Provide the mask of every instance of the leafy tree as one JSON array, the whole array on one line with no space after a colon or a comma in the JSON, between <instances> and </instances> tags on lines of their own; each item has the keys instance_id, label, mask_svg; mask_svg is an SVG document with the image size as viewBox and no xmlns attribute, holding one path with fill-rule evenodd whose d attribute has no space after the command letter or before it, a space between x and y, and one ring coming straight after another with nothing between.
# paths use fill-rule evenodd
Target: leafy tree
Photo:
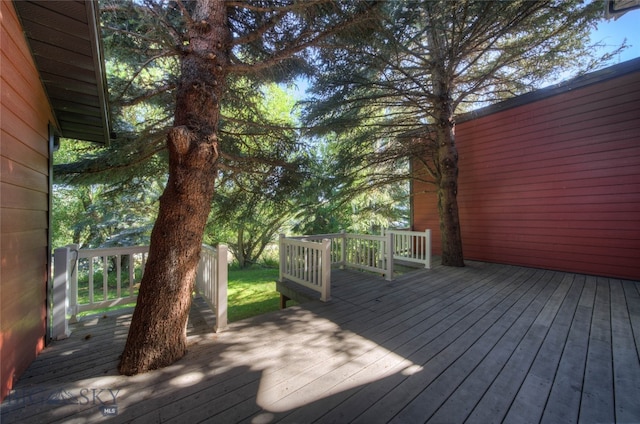
<instances>
[{"instance_id":1,"label":"leafy tree","mask_svg":"<svg viewBox=\"0 0 640 424\"><path fill-rule=\"evenodd\" d=\"M110 82L118 114L122 116L134 106L147 105L150 115L133 113L137 123L119 123L120 136L109 149L84 161L57 168L71 179L104 178L104 170L111 170L110 179L123 181L156 172L168 158L168 181L160 198L158 215L152 230L149 255L128 337L119 366L120 373L130 375L171 364L186 353L186 324L203 236L218 177L227 173L222 181L247 170L282 184L293 174L287 162L287 137L267 140L269 147L258 142L248 144L245 140L269 137L277 129L266 126L258 113L245 116L240 111L257 110L255 93L267 82L283 82L306 70L306 57L310 48L328 37L353 27L367 25L373 5L366 2L321 0L309 1L270 0L254 1L187 0L131 2L127 0L104 0L103 16L106 51L119 54L118 72L113 72Z\"/></svg>"},{"instance_id":2,"label":"leafy tree","mask_svg":"<svg viewBox=\"0 0 640 424\"><path fill-rule=\"evenodd\" d=\"M67 184L64 178L59 178L54 172L53 201L52 240L53 246L63 246L67 244L74 243L86 248L93 248L111 246L123 246L147 244L155 213L161 185L161 181L153 176L141 176L125 183L110 184L104 183ZM54 155L54 161L66 163L77 159L79 152L90 152L96 149L91 144L77 141L72 144L63 142L60 148Z\"/></svg>"},{"instance_id":3,"label":"leafy tree","mask_svg":"<svg viewBox=\"0 0 640 424\"><path fill-rule=\"evenodd\" d=\"M260 150L262 158L270 150L271 160L255 164L251 172L240 172L232 167L221 167L215 198L204 238L211 243L226 242L241 268L257 262L267 247L272 243L285 224L301 205L300 187L309 161L303 149L293 113L295 101L287 91L274 83L246 95L256 97L253 109L223 110L224 114L234 116L234 122L226 124L222 132L232 140L237 156L255 157L255 151ZM254 123L261 120L263 128L257 130ZM250 128L245 127L246 122L252 122Z\"/></svg>"},{"instance_id":4,"label":"leafy tree","mask_svg":"<svg viewBox=\"0 0 640 424\"><path fill-rule=\"evenodd\" d=\"M367 233L378 233L382 228L395 227L406 227L408 219L408 185L404 177L395 182L390 182L392 174L397 174L409 165L398 161L394 169L374 170L376 163L355 163L343 157L346 153L352 155L348 148L352 136L348 135L339 138L329 137L324 140L316 140L316 152L310 172L311 178L305 181L302 196L306 199L306 205L294 221L293 231L298 234L319 234L334 233L344 230L348 232ZM386 176L386 184L378 184L370 177L376 173ZM373 145L359 147L374 149Z\"/></svg>"},{"instance_id":5,"label":"leafy tree","mask_svg":"<svg viewBox=\"0 0 640 424\"><path fill-rule=\"evenodd\" d=\"M314 98L307 104L306 123L316 127L319 133L336 133L350 137L351 143L342 145L341 159L346 169L368 170L369 176L361 184L382 184L398 181L398 172L390 172L400 160L410 161L413 169L412 177L433 183L437 194L442 236L442 264L454 266L464 266L457 205L458 155L455 140L455 116L475 105L493 102L531 90L568 70L580 73L601 65L613 56L594 57L592 46L587 45L588 32L602 14L602 3L575 0L513 1L436 0L419 2L384 2L378 12L380 26L366 34L340 34L326 41L318 56L318 64L313 86Z\"/></svg>"}]
</instances>

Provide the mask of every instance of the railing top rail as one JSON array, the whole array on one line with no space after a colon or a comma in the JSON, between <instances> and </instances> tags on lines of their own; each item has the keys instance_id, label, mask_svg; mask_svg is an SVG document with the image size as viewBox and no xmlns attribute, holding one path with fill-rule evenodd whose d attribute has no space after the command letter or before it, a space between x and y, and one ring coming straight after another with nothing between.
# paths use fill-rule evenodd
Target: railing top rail
<instances>
[{"instance_id":1,"label":"railing top rail","mask_svg":"<svg viewBox=\"0 0 640 424\"><path fill-rule=\"evenodd\" d=\"M390 233L404 235L406 235L425 236L428 230L426 231L422 231L402 230L391 230L387 229L386 231L385 229L385 233Z\"/></svg>"},{"instance_id":2,"label":"railing top rail","mask_svg":"<svg viewBox=\"0 0 640 424\"><path fill-rule=\"evenodd\" d=\"M78 249L79 254L79 258L85 258L98 256L111 255L126 254L145 253L149 251L149 246L129 246L127 247L98 248L92 249L86 249L84 248Z\"/></svg>"},{"instance_id":3,"label":"railing top rail","mask_svg":"<svg viewBox=\"0 0 640 424\"><path fill-rule=\"evenodd\" d=\"M344 233L334 233L332 234L309 235L297 236L287 236L286 239L301 240L310 240L314 241L316 240L331 239L340 238L344 236Z\"/></svg>"},{"instance_id":4,"label":"railing top rail","mask_svg":"<svg viewBox=\"0 0 640 424\"><path fill-rule=\"evenodd\" d=\"M215 252L217 247L213 246L206 244L202 244L202 248L204 249L211 250Z\"/></svg>"},{"instance_id":5,"label":"railing top rail","mask_svg":"<svg viewBox=\"0 0 640 424\"><path fill-rule=\"evenodd\" d=\"M149 249L149 246L126 246L124 247L94 248L91 249L83 248L78 249L78 258L86 258L100 256L123 255L141 253L147 253ZM202 244L203 249L207 249L215 252L217 248L204 244Z\"/></svg>"},{"instance_id":6,"label":"railing top rail","mask_svg":"<svg viewBox=\"0 0 640 424\"><path fill-rule=\"evenodd\" d=\"M357 234L353 234L347 233L346 236L349 239L358 239L367 240L378 241L382 241L386 240L386 236L373 235Z\"/></svg>"},{"instance_id":7,"label":"railing top rail","mask_svg":"<svg viewBox=\"0 0 640 424\"><path fill-rule=\"evenodd\" d=\"M318 244L316 243L309 243L310 240L306 239L302 239L292 238L287 237L286 239L286 243L290 245L306 247L319 249L323 248L320 246L314 246ZM323 238L322 240L318 240L320 241L324 240Z\"/></svg>"},{"instance_id":8,"label":"railing top rail","mask_svg":"<svg viewBox=\"0 0 640 424\"><path fill-rule=\"evenodd\" d=\"M303 240L314 241L326 239L333 239L347 237L345 238L357 239L376 240L376 241L385 239L384 236L377 235L373 235L350 233L335 233L331 234L310 235L296 236L287 236L286 239L289 240ZM423 233L417 232L416 234L425 234Z\"/></svg>"}]
</instances>

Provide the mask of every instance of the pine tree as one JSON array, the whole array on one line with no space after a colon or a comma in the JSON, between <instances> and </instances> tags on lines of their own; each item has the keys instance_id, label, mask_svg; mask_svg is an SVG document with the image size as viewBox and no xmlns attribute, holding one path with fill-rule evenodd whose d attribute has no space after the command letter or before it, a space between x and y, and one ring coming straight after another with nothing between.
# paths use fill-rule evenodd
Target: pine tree
<instances>
[{"instance_id":1,"label":"pine tree","mask_svg":"<svg viewBox=\"0 0 640 424\"><path fill-rule=\"evenodd\" d=\"M457 200L458 155L455 140L455 116L477 105L483 105L526 92L566 72L584 72L605 63L612 56L594 57L592 46L587 45L589 31L602 15L602 4L598 2L585 3L576 0L514 1L437 0L417 2L385 2L379 10L379 26L366 34L341 34L328 40L318 58L318 70L313 84L315 96L307 105L306 123L320 133L339 133L351 142L342 146L345 168L382 170L369 176L378 185L397 180L398 174L392 171L398 161L411 161L413 174L404 176L434 183L438 200L442 238L442 264L453 266L464 266Z\"/></svg>"},{"instance_id":2,"label":"pine tree","mask_svg":"<svg viewBox=\"0 0 640 424\"><path fill-rule=\"evenodd\" d=\"M187 0L134 2L114 0L104 3L107 41L116 50L127 53L127 64L138 62L132 69L123 71L124 77L133 73L133 78L123 78L112 86L122 107L151 101L161 112L156 125L140 133L148 136L147 143L131 143L129 161L121 155L111 157L111 166L120 170L122 175L142 167L163 148L159 141L165 134L169 168L167 185L160 199L159 212L152 232L148 259L129 333L119 366L120 373L131 375L171 364L186 353L186 326L203 234L214 195L216 179L223 168L249 168L256 163L282 164L272 156L273 150L264 148L247 157L229 128L239 128L244 124L222 113L227 104L238 110L253 107L249 100L256 97L242 92L268 83L286 81L304 70L310 49L329 36L353 27L367 25L373 5L366 2L320 0L312 1L269 0L255 1ZM98 160L86 162L79 173L97 173L105 168ZM261 128L260 121L251 128Z\"/></svg>"}]
</instances>

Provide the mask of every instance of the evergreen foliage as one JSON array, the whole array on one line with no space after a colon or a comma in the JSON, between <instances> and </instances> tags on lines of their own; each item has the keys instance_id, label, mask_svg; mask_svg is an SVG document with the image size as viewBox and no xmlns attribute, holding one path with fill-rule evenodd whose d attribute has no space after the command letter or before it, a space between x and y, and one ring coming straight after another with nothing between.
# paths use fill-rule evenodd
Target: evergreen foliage
<instances>
[{"instance_id":1,"label":"evergreen foliage","mask_svg":"<svg viewBox=\"0 0 640 424\"><path fill-rule=\"evenodd\" d=\"M433 158L438 144L430 127L441 119L437 104L441 96L445 97L455 115L593 70L606 64L617 54L617 50L600 57L594 57L594 46L588 44L589 32L602 17L602 3L565 0L545 1L433 1L382 2L375 30L367 33L342 34L326 41L316 57L310 100L305 103L304 123L317 135L335 134L338 138L336 157L342 164L342 169L357 171L370 170L365 184L384 184L409 177L408 168L396 173L399 161L417 160L423 164L425 172L412 175L432 183L439 172Z\"/></svg>"},{"instance_id":2,"label":"evergreen foliage","mask_svg":"<svg viewBox=\"0 0 640 424\"><path fill-rule=\"evenodd\" d=\"M295 222L306 221L305 212L319 207L318 183L335 170L314 165L308 152L313 149L304 139L293 113L294 105L290 95L278 87L296 76L311 74L307 47L325 31L327 36L348 25L339 18L358 13L358 8L370 8L367 3L321 1L303 2L274 1L257 4L228 2L229 23L236 35L225 95L222 102L218 136L223 147L217 165L216 193L205 239L208 243L225 242L241 264L252 264L295 215ZM117 136L107 148L75 143L65 145L65 151L81 145L74 155L57 155L54 173L59 193L65 188L77 187L75 194L79 196L88 190L100 190L103 196L87 207L103 213L90 215L83 210L87 219L69 217L67 222L95 233L85 245L94 247L114 243L148 243L150 225L148 215L141 216L137 229L124 224L131 212L142 212L141 200L156 207L160 191L146 189L167 182L167 164L166 135L172 125L179 74L179 60L185 41L185 12L192 11L195 2L149 2L142 4L125 0L103 0L102 5L103 40L106 52L111 104ZM119 214L122 220L111 220L117 227L107 225L108 218L105 214ZM358 29L370 24L362 17L362 24L348 23ZM349 226L342 220L336 227L345 228ZM110 206L115 208L110 212L100 210ZM94 232L96 226L101 226L104 231Z\"/></svg>"},{"instance_id":3,"label":"evergreen foliage","mask_svg":"<svg viewBox=\"0 0 640 424\"><path fill-rule=\"evenodd\" d=\"M319 233L343 230L370 232L381 226L407 224L406 198L410 176L436 184L440 171L437 159L437 135L430 129L438 119L435 82L440 74L453 115L533 89L566 76L569 69L573 76L602 65L616 53L596 58L585 41L601 10L599 2L559 1L473 1L381 2L323 1L303 2L274 0L259 2L228 2L228 24L234 39L218 134L223 148L218 164L217 193L207 230L209 242L226 241L236 255L251 264L278 232ZM85 213L86 222L67 216L63 219L76 223L66 238L93 246L115 243L145 243L156 203L161 191L147 189L167 181L166 135L173 122L176 89L179 79L179 59L185 50L187 16L197 2L102 0L102 24L116 137L108 148L82 146L75 157L56 155L55 175L58 193L66 192L66 202L71 200L72 187L77 187L77 213ZM309 78L312 97L303 107L306 133L290 115L294 104L270 84L285 83L301 76ZM102 192L87 205L89 191ZM345 24L348 16L357 16L356 23ZM136 226L134 214L144 215ZM286 108L273 108L278 103L287 104Z\"/></svg>"},{"instance_id":4,"label":"evergreen foliage","mask_svg":"<svg viewBox=\"0 0 640 424\"><path fill-rule=\"evenodd\" d=\"M595 49L587 44L589 32L602 16L602 2L584 2L576 0L517 1L434 0L430 1L382 2L377 11L376 27L368 33L342 33L325 41L314 62L313 96L306 104L304 122L317 135L334 134L340 141L336 156L355 184L350 192L354 195L376 186L382 186L413 178L435 184L441 221L443 265L463 266L463 258L456 197L457 193L458 156L455 144L455 116L474 107L484 105L526 92L570 73L578 75L608 62L616 53L594 58Z\"/></svg>"}]
</instances>

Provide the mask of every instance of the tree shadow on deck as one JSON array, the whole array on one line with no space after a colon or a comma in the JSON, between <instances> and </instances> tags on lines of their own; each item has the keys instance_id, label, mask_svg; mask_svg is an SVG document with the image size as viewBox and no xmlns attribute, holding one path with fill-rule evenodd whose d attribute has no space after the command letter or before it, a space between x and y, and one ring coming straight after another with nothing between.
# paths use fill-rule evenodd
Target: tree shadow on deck
<instances>
[{"instance_id":1,"label":"tree shadow on deck","mask_svg":"<svg viewBox=\"0 0 640 424\"><path fill-rule=\"evenodd\" d=\"M144 422L159 422L173 419L188 420L225 416L224 421L243 418L262 411L260 404L269 405L284 395L305 385L322 373L328 362L334 365L346 364L374 346L365 339L354 339L353 334L343 332L340 327L297 306L285 311L278 311L236 323L225 333L217 334L205 330L211 326L207 321L207 311L193 311L190 320L195 324L205 323L208 327L200 325L190 326L189 350L186 356L169 367L130 377L118 375L116 368L127 334L131 313L115 314L86 317L75 326L72 338L53 343L33 364L19 382L11 396L2 404L1 422L50 422L72 420L83 422L107 421L122 422L138 419ZM304 404L312 399L305 397Z\"/></svg>"},{"instance_id":2,"label":"tree shadow on deck","mask_svg":"<svg viewBox=\"0 0 640 424\"><path fill-rule=\"evenodd\" d=\"M634 401L640 396L638 354L633 335L640 321L640 283L484 263L471 263L464 269L439 268L407 274L392 282L360 274L348 274L337 285L331 303L314 302L232 323L226 332L191 331L189 353L170 367L131 377L118 376L115 367L126 336L127 317L113 317L114 325L102 334L89 324L72 339L58 343L41 355L17 386L22 390L58 390L59 397L76 398L77 403L51 404L41 398L24 396L23 405L3 403L3 422L99 421L182 422L313 422L415 422L438 421L461 422L467 419L500 421L514 412L538 422L594 416L605 421L640 420L640 406ZM105 399L115 393L118 415L104 415ZM87 341L82 331L94 334Z\"/></svg>"}]
</instances>

